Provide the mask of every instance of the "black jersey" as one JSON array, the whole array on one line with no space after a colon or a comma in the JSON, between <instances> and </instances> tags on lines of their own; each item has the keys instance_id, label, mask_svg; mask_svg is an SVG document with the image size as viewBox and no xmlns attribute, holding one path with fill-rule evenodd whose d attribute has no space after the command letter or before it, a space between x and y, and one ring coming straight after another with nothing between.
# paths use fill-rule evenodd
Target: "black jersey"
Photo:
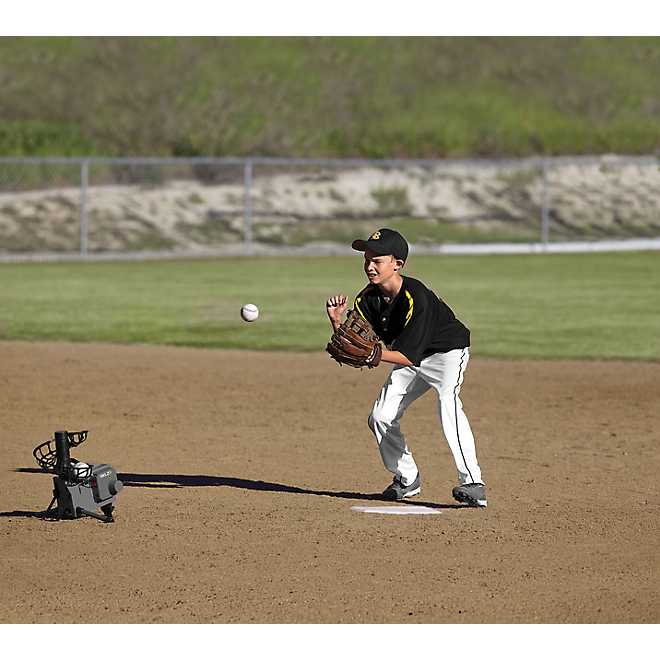
<instances>
[{"instance_id":1,"label":"black jersey","mask_svg":"<svg viewBox=\"0 0 660 660\"><path fill-rule=\"evenodd\" d=\"M355 300L355 309L370 322L375 331L390 350L400 351L417 367L424 358L433 354L468 347L470 343L470 330L456 318L450 307L420 281L404 275L401 289L392 301L386 302L383 294L377 285L370 284L358 294Z\"/></svg>"}]
</instances>

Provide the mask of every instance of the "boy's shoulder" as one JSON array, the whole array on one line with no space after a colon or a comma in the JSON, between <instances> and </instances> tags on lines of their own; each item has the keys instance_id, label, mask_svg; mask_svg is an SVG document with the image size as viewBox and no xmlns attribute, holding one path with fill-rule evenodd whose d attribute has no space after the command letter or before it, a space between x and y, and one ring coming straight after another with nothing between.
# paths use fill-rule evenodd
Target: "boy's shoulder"
<instances>
[{"instance_id":1,"label":"boy's shoulder","mask_svg":"<svg viewBox=\"0 0 660 660\"><path fill-rule=\"evenodd\" d=\"M404 287L412 293L418 292L423 293L429 292L430 290L423 282L417 279L407 276L403 276Z\"/></svg>"}]
</instances>

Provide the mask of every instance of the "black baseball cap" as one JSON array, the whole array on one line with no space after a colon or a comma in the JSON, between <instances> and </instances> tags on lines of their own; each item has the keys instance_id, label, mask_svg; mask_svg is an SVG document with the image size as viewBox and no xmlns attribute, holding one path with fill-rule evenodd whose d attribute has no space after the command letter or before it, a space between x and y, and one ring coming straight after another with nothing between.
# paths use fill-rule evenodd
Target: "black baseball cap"
<instances>
[{"instance_id":1,"label":"black baseball cap","mask_svg":"<svg viewBox=\"0 0 660 660\"><path fill-rule=\"evenodd\" d=\"M409 249L408 244L401 234L394 230L386 228L382 228L373 233L367 240L358 239L353 241L352 249L363 252L370 249L377 256L391 255L405 262L407 258Z\"/></svg>"}]
</instances>

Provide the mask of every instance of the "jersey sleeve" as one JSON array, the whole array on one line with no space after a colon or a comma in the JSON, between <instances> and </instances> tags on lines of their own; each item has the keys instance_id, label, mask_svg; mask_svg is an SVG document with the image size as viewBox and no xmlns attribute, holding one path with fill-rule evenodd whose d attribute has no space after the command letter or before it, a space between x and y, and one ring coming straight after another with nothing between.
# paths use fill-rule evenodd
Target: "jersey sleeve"
<instances>
[{"instance_id":1,"label":"jersey sleeve","mask_svg":"<svg viewBox=\"0 0 660 660\"><path fill-rule=\"evenodd\" d=\"M403 330L391 344L392 350L399 351L416 366L420 365L425 350L431 342L433 326L429 314L428 307L424 300L415 298L407 291L406 292L408 306Z\"/></svg>"}]
</instances>

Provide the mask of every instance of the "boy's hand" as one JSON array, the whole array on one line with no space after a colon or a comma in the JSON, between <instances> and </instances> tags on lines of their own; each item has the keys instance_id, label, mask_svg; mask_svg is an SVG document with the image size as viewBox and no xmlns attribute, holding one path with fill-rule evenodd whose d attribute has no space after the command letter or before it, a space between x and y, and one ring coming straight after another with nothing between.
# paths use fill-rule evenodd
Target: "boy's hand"
<instances>
[{"instance_id":1,"label":"boy's hand","mask_svg":"<svg viewBox=\"0 0 660 660\"><path fill-rule=\"evenodd\" d=\"M342 316L346 310L347 306L347 297L342 294L338 294L331 297L326 301L326 311L331 322L335 330L342 322Z\"/></svg>"}]
</instances>

